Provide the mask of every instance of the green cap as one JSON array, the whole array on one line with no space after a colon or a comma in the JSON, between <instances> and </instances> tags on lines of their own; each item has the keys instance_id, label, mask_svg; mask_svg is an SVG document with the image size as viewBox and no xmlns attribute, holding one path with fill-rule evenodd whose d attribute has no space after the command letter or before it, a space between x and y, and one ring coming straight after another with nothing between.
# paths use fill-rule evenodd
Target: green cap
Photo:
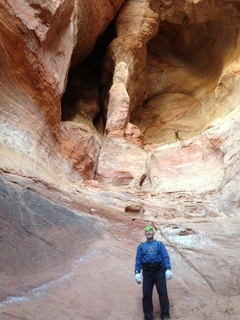
<instances>
[{"instance_id":1,"label":"green cap","mask_svg":"<svg viewBox=\"0 0 240 320\"><path fill-rule=\"evenodd\" d=\"M147 226L145 229L145 231L154 231L154 228L151 226Z\"/></svg>"}]
</instances>

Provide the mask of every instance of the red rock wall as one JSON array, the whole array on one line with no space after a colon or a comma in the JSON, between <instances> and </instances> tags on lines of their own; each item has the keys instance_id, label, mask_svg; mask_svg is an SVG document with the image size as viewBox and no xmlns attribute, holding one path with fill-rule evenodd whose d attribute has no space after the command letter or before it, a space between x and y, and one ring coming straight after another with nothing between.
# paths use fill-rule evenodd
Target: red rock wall
<instances>
[{"instance_id":1,"label":"red rock wall","mask_svg":"<svg viewBox=\"0 0 240 320\"><path fill-rule=\"evenodd\" d=\"M27 175L68 179L71 169L76 180L97 180L102 184L135 186L150 191L181 191L208 192L223 188L229 177L237 176L239 171L237 135L231 134L230 127L238 128L239 100L239 7L237 2L227 1L214 2L210 1L128 1L103 2L75 1L24 2L14 1L2 2L0 10L1 36L1 133L2 167L7 171L15 170ZM112 29L112 38L105 42L97 43L110 25ZM106 52L97 72L94 71L98 50ZM235 162L228 169L228 161L233 158L229 155L234 155ZM211 138L213 132L215 141L220 141L217 149ZM236 187L236 182L227 186ZM66 102L66 109L60 107ZM26 159L31 165L25 166ZM71 114L65 118L65 112Z\"/></svg>"}]
</instances>

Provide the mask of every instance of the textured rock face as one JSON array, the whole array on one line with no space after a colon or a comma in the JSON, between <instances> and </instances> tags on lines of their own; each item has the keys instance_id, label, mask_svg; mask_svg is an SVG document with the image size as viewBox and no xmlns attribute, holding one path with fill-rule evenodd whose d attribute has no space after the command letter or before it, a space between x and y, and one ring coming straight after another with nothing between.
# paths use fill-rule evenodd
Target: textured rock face
<instances>
[{"instance_id":1,"label":"textured rock face","mask_svg":"<svg viewBox=\"0 0 240 320\"><path fill-rule=\"evenodd\" d=\"M171 255L174 277L169 286L172 318L192 320L218 319L239 320L239 260L240 120L240 76L239 1L181 0L118 0L110 1L68 0L38 1L2 0L0 4L0 175L0 236L1 286L0 319L11 319L116 319L133 320L142 318L141 301L141 287L135 285L133 271L136 245L144 239L142 231L146 223L155 225L158 239L164 241ZM160 319L156 294L154 295L155 319Z\"/></svg>"},{"instance_id":2,"label":"textured rock face","mask_svg":"<svg viewBox=\"0 0 240 320\"><path fill-rule=\"evenodd\" d=\"M62 131L62 144L63 154L69 161L72 165L73 169L78 172L86 179L90 180L94 179L96 167L97 162L99 153L99 144L101 144L101 139L98 140L94 130L91 134L88 126L70 122L63 122L61 127Z\"/></svg>"},{"instance_id":3,"label":"textured rock face","mask_svg":"<svg viewBox=\"0 0 240 320\"><path fill-rule=\"evenodd\" d=\"M69 164L78 175L77 179L95 179L102 183L116 185L141 185L150 190L156 188L160 191L174 190L183 191L196 190L191 180L187 179L181 165L176 167L175 162L168 161L166 169L171 183L166 178L162 184L162 172L151 167L159 148L175 156L194 172L195 168L191 164L205 152L213 155L211 144L205 131L212 127L220 128L214 130L215 138L221 141L221 125L234 118L239 111L239 12L237 4L221 1L217 4L207 1L195 2L181 1L177 3L166 1L120 1L101 3L55 1L47 3L15 2L1 3L2 73L1 144L6 153L11 150L32 159L36 166L41 166L41 159L56 158L62 175L69 174ZM203 174L198 176L201 191L213 190L224 181L224 160L217 154L215 165L218 177L211 175L206 186L205 179L212 165L212 158L204 155L201 166L196 164L197 169L203 170ZM82 156L87 135L98 142L87 145L88 153L94 156ZM72 130L66 130L65 120L73 127L84 127L82 134L74 134ZM181 159L182 145L187 155L186 160ZM236 142L232 141L236 149L232 150L236 155L239 151ZM196 149L192 148L192 144L200 145L198 156ZM16 45L24 49L16 53ZM126 155L124 151L131 147L132 151ZM61 126L60 114L64 121ZM113 150L118 150L116 158ZM179 178L175 179L177 170ZM234 139L230 136L223 139ZM129 167L129 163L137 164ZM62 97L62 109L60 103Z\"/></svg>"},{"instance_id":4,"label":"textured rock face","mask_svg":"<svg viewBox=\"0 0 240 320\"><path fill-rule=\"evenodd\" d=\"M29 119L28 112L37 118L36 123L42 120L43 124L38 128L39 132L44 131L43 123L48 126L56 140L59 140L60 128L60 119L59 106L61 95L65 85L66 73L68 69L74 41L71 18L74 2L72 1L55 1L42 3L10 1L2 1L1 6L1 59L3 63L1 63L3 85L1 88L5 98L5 109L9 111L7 115L3 114L7 120L15 114L20 117L24 117L24 110L26 110L25 117ZM9 110L10 103L13 93L19 100L13 99L17 106L21 106L23 110L14 106ZM13 126L18 124L12 118ZM19 125L24 121L20 121ZM28 127L27 124L23 126Z\"/></svg>"},{"instance_id":5,"label":"textured rock face","mask_svg":"<svg viewBox=\"0 0 240 320\"><path fill-rule=\"evenodd\" d=\"M115 67L113 73L113 84L109 92L109 99L106 104L108 109L106 130L111 134L111 130L120 135L124 135L126 124L131 122L139 128L143 135L144 150L150 152L160 145L163 152L166 144L187 140L202 134L203 149L209 148L210 154L212 148L203 145L212 145L203 132L211 126L223 123L230 113L232 118L239 110L238 86L239 82L239 56L238 9L231 4L211 5L206 1L193 4L180 1L175 5L169 6L169 2L162 6L156 5L151 7L148 1L141 2L142 7L139 11L134 7L138 4L133 1L128 1L121 11L116 23L118 36L112 43L108 51L107 61L113 59ZM180 146L171 145L166 147L169 153L168 158L175 157L175 162L167 161L163 170L167 170L171 178L171 184L157 167L162 165L162 161L150 162L152 172L157 180L164 180L162 189L158 186L160 190L195 190L199 188L186 179L184 171L192 167L188 173L193 179L193 174L196 170L192 164L196 161L194 148L191 147L193 141L189 140L183 144L187 155L184 170L174 164L183 156L178 151ZM210 187L216 188L215 179L220 183L221 175L206 184L205 176L209 175L209 171L213 164L210 157L204 156L202 160L201 173L198 177L199 184L203 184L201 189L207 191ZM219 155L215 167L218 172L224 172ZM125 61L125 73L119 71L118 65ZM138 14L142 8L146 11L139 20ZM127 21L128 14L131 15L131 23L125 23L123 15ZM156 185L149 175L153 190ZM116 84L119 75L121 85ZM175 168L179 174L177 180ZM218 134L221 141L221 130ZM122 95L124 102L119 100ZM98 166L101 167L101 157ZM157 154L153 152L152 158ZM236 154L240 151L237 147ZM136 27L138 22L140 27Z\"/></svg>"},{"instance_id":6,"label":"textured rock face","mask_svg":"<svg viewBox=\"0 0 240 320\"><path fill-rule=\"evenodd\" d=\"M123 1L107 2L98 1L90 5L88 1L54 1L1 1L1 14L0 18L1 28L1 112L1 143L4 148L16 150L32 159L35 165L39 165L46 154L58 159L59 163L63 162L60 151L61 137L60 127L61 113L61 98L65 89L68 70L72 59L73 63L86 56L91 52L98 37L114 17ZM92 24L85 23L85 20L92 16ZM62 168L63 172L67 168Z\"/></svg>"},{"instance_id":7,"label":"textured rock face","mask_svg":"<svg viewBox=\"0 0 240 320\"><path fill-rule=\"evenodd\" d=\"M129 192L120 193L118 188L107 189L102 186L100 191L86 186L77 189L77 185L56 186L13 175L2 173L0 181L1 192L0 197L1 240L0 244L1 268L0 318L5 320L12 319L59 319L63 320L82 319L142 319L141 299L142 295L141 287L135 283L133 272L136 246L144 240L143 229L149 219L157 229L155 238L165 243L171 257L173 278L168 284L171 318L192 320L197 319L239 319L239 217L226 218L194 217L182 219L161 218L154 216L158 211L157 205L164 200L177 211L184 210L181 204L192 207L192 214L197 208L188 196L184 202L184 195L176 194L179 200L175 202L167 195L161 194L161 199L155 202L148 196L143 207L139 205L143 195ZM154 318L160 320L158 300L154 289ZM124 213L125 202L129 203Z\"/></svg>"}]
</instances>

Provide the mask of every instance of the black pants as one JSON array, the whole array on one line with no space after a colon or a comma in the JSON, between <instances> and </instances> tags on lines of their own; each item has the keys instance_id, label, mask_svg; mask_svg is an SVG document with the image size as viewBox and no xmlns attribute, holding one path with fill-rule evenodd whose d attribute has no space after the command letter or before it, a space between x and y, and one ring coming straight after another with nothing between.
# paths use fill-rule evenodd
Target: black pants
<instances>
[{"instance_id":1,"label":"black pants","mask_svg":"<svg viewBox=\"0 0 240 320\"><path fill-rule=\"evenodd\" d=\"M143 287L142 285L143 293L142 303L143 305L143 310L145 319L153 320L153 304L152 300L153 288L155 284L158 293L159 299L161 317L165 316L169 316L169 301L167 291L167 286L166 282L165 271L162 265L159 267L143 266Z\"/></svg>"}]
</instances>

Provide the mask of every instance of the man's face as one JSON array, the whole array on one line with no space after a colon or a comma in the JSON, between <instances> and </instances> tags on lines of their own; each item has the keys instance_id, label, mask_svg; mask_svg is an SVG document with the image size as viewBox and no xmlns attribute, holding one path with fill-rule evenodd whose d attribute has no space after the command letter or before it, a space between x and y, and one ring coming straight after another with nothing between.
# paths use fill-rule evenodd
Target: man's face
<instances>
[{"instance_id":1,"label":"man's face","mask_svg":"<svg viewBox=\"0 0 240 320\"><path fill-rule=\"evenodd\" d=\"M154 231L152 230L147 230L149 231L145 231L145 235L147 239L148 240L152 240L154 237Z\"/></svg>"}]
</instances>

